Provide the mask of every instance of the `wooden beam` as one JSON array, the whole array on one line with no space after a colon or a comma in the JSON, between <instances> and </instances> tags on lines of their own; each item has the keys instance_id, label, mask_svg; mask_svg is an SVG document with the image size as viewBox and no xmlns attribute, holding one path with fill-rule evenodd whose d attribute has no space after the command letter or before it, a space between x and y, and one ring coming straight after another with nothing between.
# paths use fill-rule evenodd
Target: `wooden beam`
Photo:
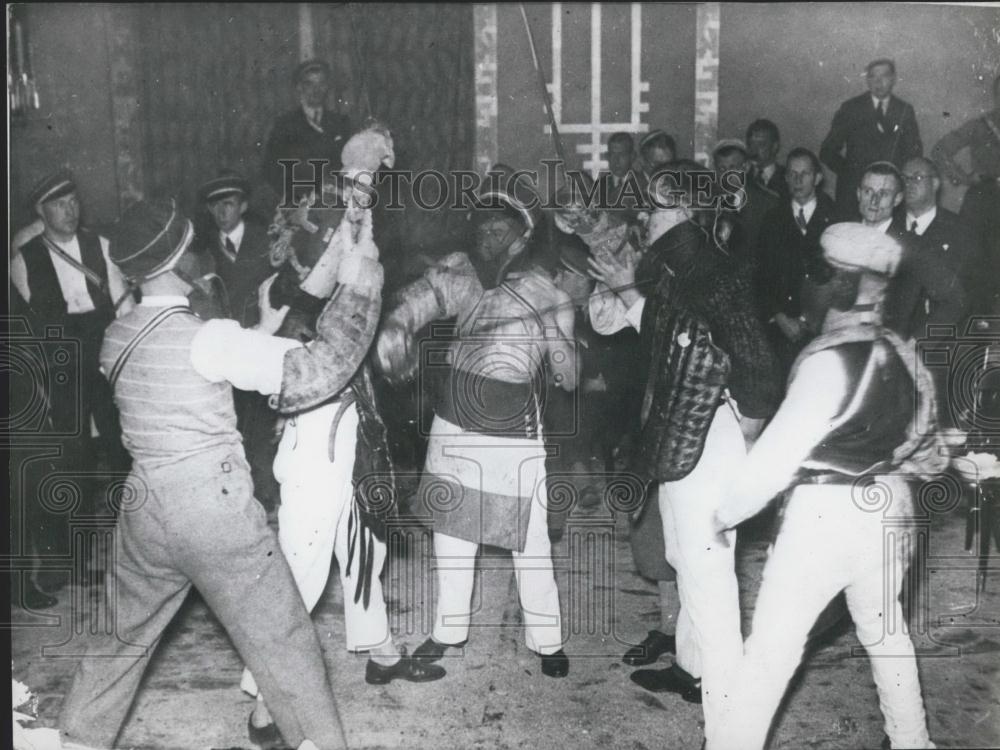
<instances>
[{"instance_id":1,"label":"wooden beam","mask_svg":"<svg viewBox=\"0 0 1000 750\"><path fill-rule=\"evenodd\" d=\"M474 6L473 20L474 26L474 51L475 119L476 125L474 149L475 169L484 175L498 159L498 131L497 118L498 104L497 81L497 7L495 3L479 3Z\"/></svg>"},{"instance_id":2,"label":"wooden beam","mask_svg":"<svg viewBox=\"0 0 1000 750\"><path fill-rule=\"evenodd\" d=\"M695 118L694 125L694 160L707 164L710 157L711 150L718 138L719 80L719 52L720 2L705 2L697 5L696 28Z\"/></svg>"},{"instance_id":3,"label":"wooden beam","mask_svg":"<svg viewBox=\"0 0 1000 750\"><path fill-rule=\"evenodd\" d=\"M112 123L115 154L115 166L119 211L124 211L128 205L143 198L145 189L143 136L139 111L140 95L137 68L139 63L138 24L137 13L143 12L141 8L128 4L109 4L104 7L109 61L109 76L112 110Z\"/></svg>"}]
</instances>

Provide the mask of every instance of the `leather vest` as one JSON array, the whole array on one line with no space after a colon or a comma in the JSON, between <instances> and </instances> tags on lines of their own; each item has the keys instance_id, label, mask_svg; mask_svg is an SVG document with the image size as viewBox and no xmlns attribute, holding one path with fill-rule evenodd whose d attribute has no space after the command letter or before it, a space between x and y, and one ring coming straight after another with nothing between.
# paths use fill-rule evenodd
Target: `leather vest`
<instances>
[{"instance_id":1,"label":"leather vest","mask_svg":"<svg viewBox=\"0 0 1000 750\"><path fill-rule=\"evenodd\" d=\"M833 422L836 426L814 450L803 466L808 471L828 471L855 476L877 469L890 468L895 450L907 441L909 427L915 416L914 380L895 347L885 337L872 340L847 342L831 347L840 357L848 374L847 393Z\"/></svg>"},{"instance_id":2,"label":"leather vest","mask_svg":"<svg viewBox=\"0 0 1000 750\"><path fill-rule=\"evenodd\" d=\"M22 253L27 271L28 286L30 291L30 306L47 323L60 323L67 314L67 306L48 247L40 234L22 247ZM112 305L107 289L107 270L98 234L81 230L77 234L83 265L97 273L103 281L104 289L99 288L87 278L87 288L95 310L106 313L109 321L113 318Z\"/></svg>"}]
</instances>

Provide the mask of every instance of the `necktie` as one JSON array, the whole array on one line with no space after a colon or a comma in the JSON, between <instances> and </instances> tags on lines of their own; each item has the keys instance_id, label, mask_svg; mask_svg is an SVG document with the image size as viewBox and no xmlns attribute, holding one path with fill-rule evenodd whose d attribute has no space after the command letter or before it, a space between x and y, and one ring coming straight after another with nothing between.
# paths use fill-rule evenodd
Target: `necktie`
<instances>
[{"instance_id":1,"label":"necktie","mask_svg":"<svg viewBox=\"0 0 1000 750\"><path fill-rule=\"evenodd\" d=\"M225 248L228 255L229 254L234 260L237 254L237 250L231 238L227 236L225 239Z\"/></svg>"},{"instance_id":2,"label":"necktie","mask_svg":"<svg viewBox=\"0 0 1000 750\"><path fill-rule=\"evenodd\" d=\"M804 215L804 210L801 206L798 213L796 217L796 222L802 234L806 234L807 230L807 221Z\"/></svg>"},{"instance_id":3,"label":"necktie","mask_svg":"<svg viewBox=\"0 0 1000 750\"><path fill-rule=\"evenodd\" d=\"M886 104L884 100L879 100L876 109L876 119L879 127L884 133L885 127L885 104Z\"/></svg>"},{"instance_id":4,"label":"necktie","mask_svg":"<svg viewBox=\"0 0 1000 750\"><path fill-rule=\"evenodd\" d=\"M912 234L916 235L917 233L917 228L918 224L916 220L913 220L908 231Z\"/></svg>"}]
</instances>

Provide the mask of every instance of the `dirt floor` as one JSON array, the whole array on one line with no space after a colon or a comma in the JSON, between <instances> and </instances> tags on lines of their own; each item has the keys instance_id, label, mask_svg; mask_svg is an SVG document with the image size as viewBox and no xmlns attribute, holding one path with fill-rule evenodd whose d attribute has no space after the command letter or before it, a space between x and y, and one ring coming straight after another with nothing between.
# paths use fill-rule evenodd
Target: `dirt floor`
<instances>
[{"instance_id":1,"label":"dirt floor","mask_svg":"<svg viewBox=\"0 0 1000 750\"><path fill-rule=\"evenodd\" d=\"M646 693L630 681L620 655L658 622L656 586L636 574L627 540L628 521L600 507L572 511L566 531L554 550L572 672L563 681L542 676L538 659L524 644L514 581L509 569L491 569L510 560L496 549L480 560L473 631L463 655L444 660L448 673L442 681L422 685L400 682L377 688L364 683L365 658L344 651L341 591L334 575L314 618L352 748L565 748L698 749L702 742L701 709L672 695ZM999 747L1000 741L1000 571L993 562L985 593L976 594L976 559L964 551L965 513L961 507L927 514L928 553L924 588L911 629L920 654L920 668L932 739L942 748ZM145 680L119 740L121 748L250 748L245 727L253 702L238 689L242 665L227 636L197 594L192 594L150 661ZM774 731L772 748L878 748L884 733L869 665L850 627L814 652L800 673ZM38 726L54 726L88 627L101 626L87 614L100 586L64 588L57 608L33 614L15 606L12 639L13 674L38 695ZM429 537L419 526L398 529L402 553L392 555L385 577L393 628L399 641L414 649L430 630L433 599ZM766 522L746 528L737 550L746 632L766 552Z\"/></svg>"}]
</instances>

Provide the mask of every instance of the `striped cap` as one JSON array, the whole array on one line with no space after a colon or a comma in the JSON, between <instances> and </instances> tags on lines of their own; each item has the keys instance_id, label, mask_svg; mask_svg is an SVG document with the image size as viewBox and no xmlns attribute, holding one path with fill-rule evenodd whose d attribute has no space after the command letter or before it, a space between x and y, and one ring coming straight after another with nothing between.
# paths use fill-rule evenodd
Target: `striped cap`
<instances>
[{"instance_id":1,"label":"striped cap","mask_svg":"<svg viewBox=\"0 0 1000 750\"><path fill-rule=\"evenodd\" d=\"M201 185L198 192L199 197L202 202L209 203L234 195L250 196L250 184L243 176L233 171L225 170L217 176Z\"/></svg>"},{"instance_id":2,"label":"striped cap","mask_svg":"<svg viewBox=\"0 0 1000 750\"><path fill-rule=\"evenodd\" d=\"M171 270L189 245L193 236L193 224L179 212L173 199L165 202L139 201L126 210L112 235L109 251L110 258L128 279L135 281L146 280Z\"/></svg>"},{"instance_id":3,"label":"striped cap","mask_svg":"<svg viewBox=\"0 0 1000 750\"><path fill-rule=\"evenodd\" d=\"M63 169L48 175L38 182L29 193L29 204L32 208L48 201L65 196L76 191L77 187L72 174L67 170Z\"/></svg>"}]
</instances>

